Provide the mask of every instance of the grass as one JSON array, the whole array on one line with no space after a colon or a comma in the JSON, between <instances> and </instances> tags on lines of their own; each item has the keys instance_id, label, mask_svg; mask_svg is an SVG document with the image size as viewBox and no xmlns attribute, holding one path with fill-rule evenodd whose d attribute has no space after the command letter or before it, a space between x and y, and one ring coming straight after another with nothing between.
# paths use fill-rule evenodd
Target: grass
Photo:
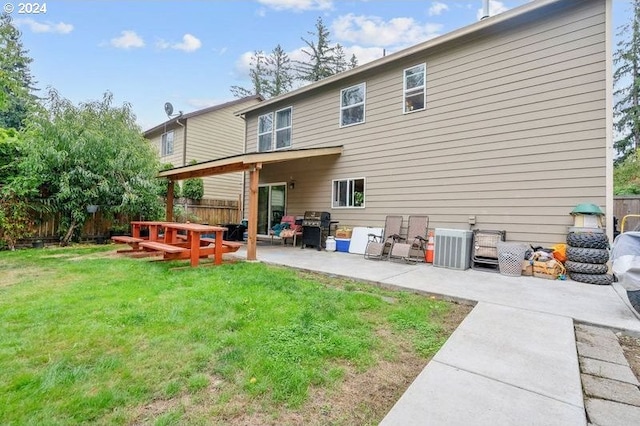
<instances>
[{"instance_id":1,"label":"grass","mask_svg":"<svg viewBox=\"0 0 640 426\"><path fill-rule=\"evenodd\" d=\"M93 247L0 252L0 424L129 424L133 423L170 424L208 424L212 418L224 418L248 407L257 407L276 418L280 412L302 408L315 388L337 389L344 379L347 365L362 373L375 369L380 360L394 360L399 344L409 342L415 352L426 360L440 348L447 336L441 324L452 306L448 303L406 293L385 291L368 285L307 274L257 263L230 263L217 267L171 270L172 264L113 256L109 248ZM383 338L380 330L388 330L391 338Z\"/></svg>"}]
</instances>

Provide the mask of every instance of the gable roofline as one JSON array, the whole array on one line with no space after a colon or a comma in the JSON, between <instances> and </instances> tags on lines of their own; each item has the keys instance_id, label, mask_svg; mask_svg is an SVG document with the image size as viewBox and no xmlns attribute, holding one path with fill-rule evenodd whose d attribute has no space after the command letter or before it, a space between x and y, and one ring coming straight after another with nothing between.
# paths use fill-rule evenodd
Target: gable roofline
<instances>
[{"instance_id":1,"label":"gable roofline","mask_svg":"<svg viewBox=\"0 0 640 426\"><path fill-rule=\"evenodd\" d=\"M242 116L249 112L261 109L273 104L286 100L362 73L378 68L418 53L456 40L469 35L486 29L557 3L564 3L570 0L533 0L533 1L494 16L487 18L440 36L396 52L354 68L307 85L287 93L264 101L256 105L238 111L236 115Z\"/></svg>"},{"instance_id":2,"label":"gable roofline","mask_svg":"<svg viewBox=\"0 0 640 426\"><path fill-rule=\"evenodd\" d=\"M220 104L208 107L172 118L164 122L145 131L144 132L144 136L146 137L175 124L179 120L186 120L190 118L195 117L211 112L225 108L244 103L251 100L257 100L260 102L265 99L259 95L252 95L243 98L237 99Z\"/></svg>"}]
</instances>

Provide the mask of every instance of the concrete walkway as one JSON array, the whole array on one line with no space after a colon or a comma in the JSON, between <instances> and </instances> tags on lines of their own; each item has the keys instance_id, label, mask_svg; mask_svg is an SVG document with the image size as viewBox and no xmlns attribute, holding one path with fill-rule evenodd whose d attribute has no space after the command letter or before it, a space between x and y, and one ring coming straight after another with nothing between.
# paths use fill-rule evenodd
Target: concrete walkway
<instances>
[{"instance_id":1,"label":"concrete walkway","mask_svg":"<svg viewBox=\"0 0 640 426\"><path fill-rule=\"evenodd\" d=\"M414 265L394 262L365 260L362 255L267 245L259 245L257 254L260 261L372 282L380 285L431 294L458 301L477 302L474 308L383 420L381 424L386 426L429 425L586 425L587 421L574 327L574 322L612 329L640 337L640 317L629 305L624 292L618 285L598 286L568 281L554 281L531 277L508 277L496 273L472 270L460 271L420 264ZM236 257L246 258L241 248ZM631 423L640 424L640 415ZM631 411L631 419L635 419L637 411Z\"/></svg>"}]
</instances>

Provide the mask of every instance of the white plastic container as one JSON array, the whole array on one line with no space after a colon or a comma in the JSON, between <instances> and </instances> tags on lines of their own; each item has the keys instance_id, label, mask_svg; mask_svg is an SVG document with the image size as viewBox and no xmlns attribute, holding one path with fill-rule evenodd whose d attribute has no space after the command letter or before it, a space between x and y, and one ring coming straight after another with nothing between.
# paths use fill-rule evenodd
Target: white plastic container
<instances>
[{"instance_id":1,"label":"white plastic container","mask_svg":"<svg viewBox=\"0 0 640 426\"><path fill-rule=\"evenodd\" d=\"M336 242L334 237L332 236L328 236L326 239L326 248L325 246L326 251L333 252L337 251L336 250Z\"/></svg>"}]
</instances>

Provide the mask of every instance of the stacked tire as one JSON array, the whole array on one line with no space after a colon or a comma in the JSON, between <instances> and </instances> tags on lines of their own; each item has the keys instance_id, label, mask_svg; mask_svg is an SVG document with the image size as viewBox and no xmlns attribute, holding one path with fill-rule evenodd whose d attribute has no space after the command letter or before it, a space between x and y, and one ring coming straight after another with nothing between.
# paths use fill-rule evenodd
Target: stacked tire
<instances>
[{"instance_id":1,"label":"stacked tire","mask_svg":"<svg viewBox=\"0 0 640 426\"><path fill-rule=\"evenodd\" d=\"M571 279L580 282L599 285L610 285L613 281L613 276L607 273L608 271L607 261L609 260L609 242L606 233L580 232L569 232L567 236L567 249L566 253L567 259L565 266Z\"/></svg>"}]
</instances>

